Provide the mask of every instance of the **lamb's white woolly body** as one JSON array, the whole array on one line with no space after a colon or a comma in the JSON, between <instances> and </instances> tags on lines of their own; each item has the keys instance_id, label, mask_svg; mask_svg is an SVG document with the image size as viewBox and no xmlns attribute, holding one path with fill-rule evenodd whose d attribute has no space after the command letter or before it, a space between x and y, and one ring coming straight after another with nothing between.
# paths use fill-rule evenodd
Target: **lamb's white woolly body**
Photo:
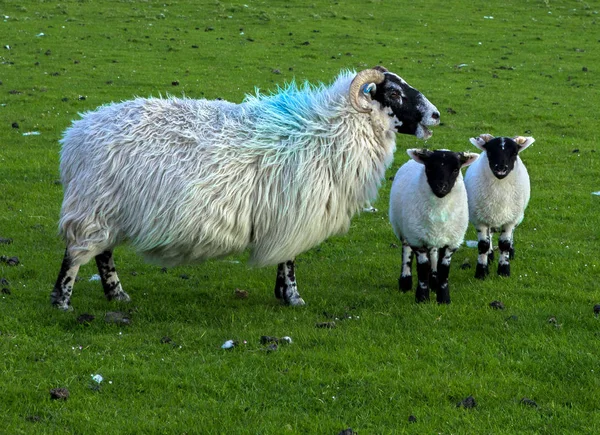
<instances>
[{"instance_id":1,"label":"lamb's white woolly body","mask_svg":"<svg viewBox=\"0 0 600 435\"><path fill-rule=\"evenodd\" d=\"M428 183L423 165L412 160L408 160L398 171L394 179L390 201L390 218L394 231L399 239L405 239L411 247L442 247L447 246L451 249L457 249L462 243L468 224L468 216L467 197L462 175L459 173L453 188L445 197L441 198L434 196Z\"/></svg>"},{"instance_id":2,"label":"lamb's white woolly body","mask_svg":"<svg viewBox=\"0 0 600 435\"><path fill-rule=\"evenodd\" d=\"M504 179L500 180L495 177L490 169L487 152L483 150L479 159L470 166L465 175L465 182L469 199L469 219L476 226L484 224L494 229L500 229L503 225L510 224L514 226L520 224L524 217L524 212L530 198L530 181L528 172L520 157L517 156L514 168Z\"/></svg>"},{"instance_id":3,"label":"lamb's white woolly body","mask_svg":"<svg viewBox=\"0 0 600 435\"><path fill-rule=\"evenodd\" d=\"M61 168L65 196L58 228L66 240L73 264L83 264L102 251L126 240L147 257L165 265L172 265L225 255L251 248L251 261L258 265L276 264L291 259L332 235L347 231L352 216L368 201L374 199L386 168L391 164L395 147L394 118L380 110L373 110L369 116L355 112L348 100L348 88L355 74L346 71L329 87L298 89L293 85L276 95L250 97L240 105L222 101L179 99L139 99L106 106L85 114L68 129L62 141Z\"/></svg>"}]
</instances>

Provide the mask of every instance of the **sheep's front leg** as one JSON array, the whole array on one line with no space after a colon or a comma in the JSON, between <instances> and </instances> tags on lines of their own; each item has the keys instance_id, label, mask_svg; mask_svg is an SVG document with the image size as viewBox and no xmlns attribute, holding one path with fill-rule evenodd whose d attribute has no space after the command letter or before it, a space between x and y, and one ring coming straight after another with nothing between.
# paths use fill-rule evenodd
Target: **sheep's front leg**
<instances>
[{"instance_id":1,"label":"sheep's front leg","mask_svg":"<svg viewBox=\"0 0 600 435\"><path fill-rule=\"evenodd\" d=\"M116 272L112 251L108 250L94 257L97 265L105 295L108 300L130 301L129 295L123 291L121 284Z\"/></svg>"},{"instance_id":2,"label":"sheep's front leg","mask_svg":"<svg viewBox=\"0 0 600 435\"><path fill-rule=\"evenodd\" d=\"M405 292L412 290L412 272L413 250L405 239L402 246L402 264L401 275L399 279L399 287L400 291Z\"/></svg>"},{"instance_id":3,"label":"sheep's front leg","mask_svg":"<svg viewBox=\"0 0 600 435\"><path fill-rule=\"evenodd\" d=\"M282 299L285 304L296 306L305 304L304 300L301 298L297 289L297 285L295 275L295 268L294 259L283 263L278 264L277 276L275 290L275 295L278 299Z\"/></svg>"},{"instance_id":4,"label":"sheep's front leg","mask_svg":"<svg viewBox=\"0 0 600 435\"><path fill-rule=\"evenodd\" d=\"M448 280L451 261L452 256L456 250L445 247L440 252L439 256L438 271L437 275L439 288L437 292L437 302L441 304L447 304L451 303L450 298L449 285Z\"/></svg>"},{"instance_id":5,"label":"sheep's front leg","mask_svg":"<svg viewBox=\"0 0 600 435\"><path fill-rule=\"evenodd\" d=\"M477 227L478 245L478 253L479 253L476 267L475 278L480 279L484 279L489 273L489 268L488 257L491 246L491 240L490 233L488 228L484 226Z\"/></svg>"},{"instance_id":6,"label":"sheep's front leg","mask_svg":"<svg viewBox=\"0 0 600 435\"><path fill-rule=\"evenodd\" d=\"M51 295L51 303L58 308L65 311L72 310L70 301L75 281L80 265L78 264L74 264L69 254L68 249L66 249L57 280Z\"/></svg>"},{"instance_id":7,"label":"sheep's front leg","mask_svg":"<svg viewBox=\"0 0 600 435\"><path fill-rule=\"evenodd\" d=\"M438 266L439 252L438 248L432 248L429 250L430 270L429 285L431 289L435 292L437 292L439 288L438 275Z\"/></svg>"},{"instance_id":8,"label":"sheep's front leg","mask_svg":"<svg viewBox=\"0 0 600 435\"><path fill-rule=\"evenodd\" d=\"M510 263L511 249L513 252L514 257L514 251L512 247L513 243L513 235L514 225L507 225L503 227L499 237L499 257L498 270L497 272L499 276L510 276Z\"/></svg>"},{"instance_id":9,"label":"sheep's front leg","mask_svg":"<svg viewBox=\"0 0 600 435\"><path fill-rule=\"evenodd\" d=\"M429 300L429 281L431 270L431 265L429 257L429 253L427 248L418 248L413 247L414 252L416 250L418 283L416 291L416 302L420 303Z\"/></svg>"}]
</instances>

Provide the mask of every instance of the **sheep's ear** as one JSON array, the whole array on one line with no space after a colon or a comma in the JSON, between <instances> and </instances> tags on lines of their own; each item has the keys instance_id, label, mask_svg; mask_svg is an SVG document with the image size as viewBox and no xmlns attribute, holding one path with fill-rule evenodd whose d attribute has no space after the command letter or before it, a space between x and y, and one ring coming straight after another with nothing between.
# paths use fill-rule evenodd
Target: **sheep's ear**
<instances>
[{"instance_id":1,"label":"sheep's ear","mask_svg":"<svg viewBox=\"0 0 600 435\"><path fill-rule=\"evenodd\" d=\"M479 154L475 153L467 152L462 152L464 153L459 153L459 159L461 163L461 167L465 167L470 165L474 162L479 158Z\"/></svg>"},{"instance_id":2,"label":"sheep's ear","mask_svg":"<svg viewBox=\"0 0 600 435\"><path fill-rule=\"evenodd\" d=\"M408 148L407 153L412 159L421 164L425 164L426 162L429 158L432 152L430 150L424 149L409 149Z\"/></svg>"},{"instance_id":3,"label":"sheep's ear","mask_svg":"<svg viewBox=\"0 0 600 435\"><path fill-rule=\"evenodd\" d=\"M365 96L372 97L376 92L377 85L374 83L368 83L363 86L362 91L365 95Z\"/></svg>"},{"instance_id":4,"label":"sheep's ear","mask_svg":"<svg viewBox=\"0 0 600 435\"><path fill-rule=\"evenodd\" d=\"M388 72L388 71L385 67L378 65L372 68L375 70L377 70L383 73Z\"/></svg>"},{"instance_id":5,"label":"sheep's ear","mask_svg":"<svg viewBox=\"0 0 600 435\"><path fill-rule=\"evenodd\" d=\"M528 137L518 136L513 138L513 139L517 144L519 147L519 153L529 146L535 142L535 139L532 137Z\"/></svg>"},{"instance_id":6,"label":"sheep's ear","mask_svg":"<svg viewBox=\"0 0 600 435\"><path fill-rule=\"evenodd\" d=\"M488 134L481 134L479 137L475 138L471 138L470 141L473 145L482 150L485 151L485 144L494 138L492 135Z\"/></svg>"}]
</instances>

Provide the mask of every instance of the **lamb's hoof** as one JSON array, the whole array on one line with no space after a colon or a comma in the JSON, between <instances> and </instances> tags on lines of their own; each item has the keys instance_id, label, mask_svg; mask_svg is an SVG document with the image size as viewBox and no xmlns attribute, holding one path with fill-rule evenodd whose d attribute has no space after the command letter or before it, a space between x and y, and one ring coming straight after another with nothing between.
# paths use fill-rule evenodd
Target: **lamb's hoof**
<instances>
[{"instance_id":1,"label":"lamb's hoof","mask_svg":"<svg viewBox=\"0 0 600 435\"><path fill-rule=\"evenodd\" d=\"M449 289L448 285L442 285L437 293L437 297L436 299L438 304L450 304L450 296Z\"/></svg>"},{"instance_id":2,"label":"lamb's hoof","mask_svg":"<svg viewBox=\"0 0 600 435\"><path fill-rule=\"evenodd\" d=\"M501 264L498 266L498 270L497 272L499 276L505 277L509 277L510 275L510 264Z\"/></svg>"},{"instance_id":3,"label":"lamb's hoof","mask_svg":"<svg viewBox=\"0 0 600 435\"><path fill-rule=\"evenodd\" d=\"M407 275L409 276L402 276L398 279L399 285L399 290L405 293L411 290L412 288L412 275Z\"/></svg>"},{"instance_id":4,"label":"lamb's hoof","mask_svg":"<svg viewBox=\"0 0 600 435\"><path fill-rule=\"evenodd\" d=\"M430 296L429 289L419 289L418 287L415 297L416 302L419 303L427 302L430 300Z\"/></svg>"},{"instance_id":5,"label":"lamb's hoof","mask_svg":"<svg viewBox=\"0 0 600 435\"><path fill-rule=\"evenodd\" d=\"M489 273L489 267L478 263L476 267L475 278L478 279L484 280Z\"/></svg>"},{"instance_id":6,"label":"lamb's hoof","mask_svg":"<svg viewBox=\"0 0 600 435\"><path fill-rule=\"evenodd\" d=\"M509 251L509 258L510 260L514 260L515 258L515 252L514 248L510 248Z\"/></svg>"}]
</instances>

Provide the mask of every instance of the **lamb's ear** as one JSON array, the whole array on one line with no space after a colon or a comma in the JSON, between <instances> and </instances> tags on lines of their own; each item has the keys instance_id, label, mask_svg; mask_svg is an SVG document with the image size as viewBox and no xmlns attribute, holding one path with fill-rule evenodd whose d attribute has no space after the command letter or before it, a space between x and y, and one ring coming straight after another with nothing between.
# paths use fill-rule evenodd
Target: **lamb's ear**
<instances>
[{"instance_id":1,"label":"lamb's ear","mask_svg":"<svg viewBox=\"0 0 600 435\"><path fill-rule=\"evenodd\" d=\"M485 151L485 144L494 138L492 135L488 134L481 134L479 137L475 138L471 138L470 141L472 144L483 151Z\"/></svg>"},{"instance_id":2,"label":"lamb's ear","mask_svg":"<svg viewBox=\"0 0 600 435\"><path fill-rule=\"evenodd\" d=\"M519 153L529 146L535 142L535 139L532 137L528 137L518 136L513 138L513 139L517 144L519 147Z\"/></svg>"},{"instance_id":3,"label":"lamb's ear","mask_svg":"<svg viewBox=\"0 0 600 435\"><path fill-rule=\"evenodd\" d=\"M461 163L461 167L465 167L470 165L474 162L479 158L479 154L475 153L467 152L461 152L463 153L459 153L459 159Z\"/></svg>"},{"instance_id":4,"label":"lamb's ear","mask_svg":"<svg viewBox=\"0 0 600 435\"><path fill-rule=\"evenodd\" d=\"M432 153L432 151L425 149L407 149L407 154L414 160L419 163L424 165L429 158Z\"/></svg>"}]
</instances>

